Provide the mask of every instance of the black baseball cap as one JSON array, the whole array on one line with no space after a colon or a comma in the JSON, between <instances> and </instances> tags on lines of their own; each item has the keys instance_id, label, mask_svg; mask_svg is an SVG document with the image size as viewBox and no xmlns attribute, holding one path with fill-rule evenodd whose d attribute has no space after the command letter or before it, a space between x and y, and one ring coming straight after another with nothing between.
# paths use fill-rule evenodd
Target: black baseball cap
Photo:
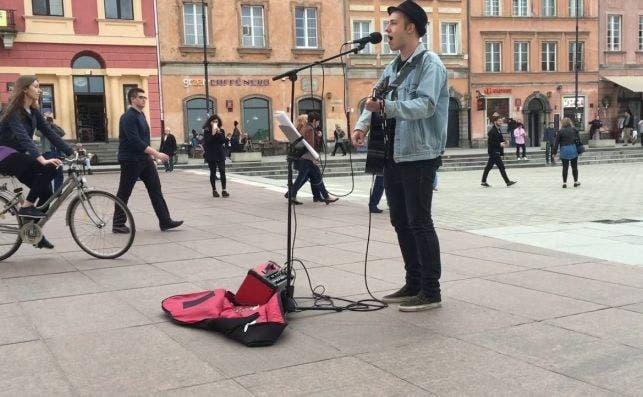
<instances>
[{"instance_id":1,"label":"black baseball cap","mask_svg":"<svg viewBox=\"0 0 643 397\"><path fill-rule=\"evenodd\" d=\"M428 20L426 13L423 8L413 1L407 0L396 6L387 7L387 11L389 15L394 12L397 11L401 12L406 15L415 26L420 38L426 34L426 27Z\"/></svg>"}]
</instances>

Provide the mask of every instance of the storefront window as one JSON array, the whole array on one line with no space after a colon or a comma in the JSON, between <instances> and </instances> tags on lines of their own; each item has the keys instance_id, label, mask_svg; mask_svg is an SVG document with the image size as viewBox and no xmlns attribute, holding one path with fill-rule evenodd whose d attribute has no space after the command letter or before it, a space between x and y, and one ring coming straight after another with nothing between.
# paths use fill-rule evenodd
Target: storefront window
<instances>
[{"instance_id":1,"label":"storefront window","mask_svg":"<svg viewBox=\"0 0 643 397\"><path fill-rule=\"evenodd\" d=\"M198 134L202 134L202 129L203 125L209 116L207 111L205 98L197 98L186 101L186 105L187 131L184 135L186 143L191 139L193 130ZM212 114L216 113L212 110L215 109L213 101L209 100L209 108Z\"/></svg>"},{"instance_id":2,"label":"storefront window","mask_svg":"<svg viewBox=\"0 0 643 397\"><path fill-rule=\"evenodd\" d=\"M256 142L259 141L268 141L270 138L270 124L269 103L266 99L254 97L244 100L242 104L244 122L243 129L250 139Z\"/></svg>"},{"instance_id":3,"label":"storefront window","mask_svg":"<svg viewBox=\"0 0 643 397\"><path fill-rule=\"evenodd\" d=\"M488 128L491 128L491 123L490 118L496 113L501 117L505 119L509 117L509 110L510 98L486 98L486 123ZM503 124L502 129L501 133L506 131L506 124Z\"/></svg>"},{"instance_id":4,"label":"storefront window","mask_svg":"<svg viewBox=\"0 0 643 397\"><path fill-rule=\"evenodd\" d=\"M585 131L585 112L584 105L585 97L581 96L578 97L578 111L576 111L576 107L575 103L576 101L575 96L569 96L567 97L563 97L563 117L569 117L573 121L576 128L581 131Z\"/></svg>"}]
</instances>

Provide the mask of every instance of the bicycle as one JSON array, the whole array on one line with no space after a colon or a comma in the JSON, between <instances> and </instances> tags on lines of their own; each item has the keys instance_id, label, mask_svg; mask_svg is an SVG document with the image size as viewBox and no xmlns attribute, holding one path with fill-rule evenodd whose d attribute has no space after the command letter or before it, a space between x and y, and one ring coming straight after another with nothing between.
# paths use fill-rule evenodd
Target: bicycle
<instances>
[{"instance_id":1,"label":"bicycle","mask_svg":"<svg viewBox=\"0 0 643 397\"><path fill-rule=\"evenodd\" d=\"M6 182L0 186L0 261L8 258L15 253L23 242L35 245L39 243L43 236L42 230L44 226L68 197L74 195L67 208L65 219L74 240L79 247L88 254L101 259L114 259L126 253L134 242L135 228L134 218L124 202L113 194L103 191L91 189L82 173L82 166L87 158L81 157L76 153L63 161L69 165L68 177L60 188L45 202L35 207L45 213L44 218L36 219L18 216L18 210L24 199L21 186L10 192ZM127 227L112 229L116 218L119 227L123 225Z\"/></svg>"}]
</instances>

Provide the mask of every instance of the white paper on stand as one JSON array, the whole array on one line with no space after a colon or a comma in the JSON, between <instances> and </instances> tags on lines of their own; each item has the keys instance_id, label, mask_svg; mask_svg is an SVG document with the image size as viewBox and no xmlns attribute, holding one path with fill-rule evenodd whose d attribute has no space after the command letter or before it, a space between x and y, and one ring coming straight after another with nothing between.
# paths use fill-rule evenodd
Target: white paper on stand
<instances>
[{"instance_id":1,"label":"white paper on stand","mask_svg":"<svg viewBox=\"0 0 643 397\"><path fill-rule=\"evenodd\" d=\"M282 111L276 111L274 114L274 119L276 120L279 127L284 133L291 144L299 139L301 135L292 123L288 114ZM306 152L300 157L304 159L315 160L319 160L320 156L316 151L305 139L301 139L298 143L295 144L295 149L300 149L305 146Z\"/></svg>"}]
</instances>

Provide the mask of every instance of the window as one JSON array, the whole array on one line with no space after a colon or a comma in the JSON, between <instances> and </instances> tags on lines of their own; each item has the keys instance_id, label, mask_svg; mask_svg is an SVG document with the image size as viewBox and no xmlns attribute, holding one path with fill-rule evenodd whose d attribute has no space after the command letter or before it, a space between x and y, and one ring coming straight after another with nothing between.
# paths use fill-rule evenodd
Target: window
<instances>
[{"instance_id":1,"label":"window","mask_svg":"<svg viewBox=\"0 0 643 397\"><path fill-rule=\"evenodd\" d=\"M55 108L54 103L55 105L54 92L54 86L47 84L41 84L40 88L42 92L40 99L40 109L43 114L49 112L53 114L55 119Z\"/></svg>"},{"instance_id":2,"label":"window","mask_svg":"<svg viewBox=\"0 0 643 397\"><path fill-rule=\"evenodd\" d=\"M241 6L241 13L242 37L242 46L246 48L265 48L266 46L264 27L264 13L263 6Z\"/></svg>"},{"instance_id":3,"label":"window","mask_svg":"<svg viewBox=\"0 0 643 397\"><path fill-rule=\"evenodd\" d=\"M546 17L552 17L556 16L556 0L542 0L542 9L541 16Z\"/></svg>"},{"instance_id":4,"label":"window","mask_svg":"<svg viewBox=\"0 0 643 397\"><path fill-rule=\"evenodd\" d=\"M552 42L542 42L542 57L541 55L542 62L542 71L556 71L556 43Z\"/></svg>"},{"instance_id":5,"label":"window","mask_svg":"<svg viewBox=\"0 0 643 397\"><path fill-rule=\"evenodd\" d=\"M296 7L295 12L295 38L297 48L318 48L317 29L317 8L301 7Z\"/></svg>"},{"instance_id":6,"label":"window","mask_svg":"<svg viewBox=\"0 0 643 397\"><path fill-rule=\"evenodd\" d=\"M489 42L485 44L485 72L500 72L501 47L501 43L497 42Z\"/></svg>"},{"instance_id":7,"label":"window","mask_svg":"<svg viewBox=\"0 0 643 397\"><path fill-rule=\"evenodd\" d=\"M183 7L184 37L184 44L187 46L203 46L204 42L203 40L204 36L203 25L203 5L195 3L185 3ZM205 7L206 22L206 26L208 25L207 16L207 7ZM208 42L207 31L205 32L206 40L206 45Z\"/></svg>"},{"instance_id":8,"label":"window","mask_svg":"<svg viewBox=\"0 0 643 397\"><path fill-rule=\"evenodd\" d=\"M570 17L577 17L576 13L578 9L578 15L579 17L583 17L584 13L583 6L583 0L569 0L569 13Z\"/></svg>"},{"instance_id":9,"label":"window","mask_svg":"<svg viewBox=\"0 0 643 397\"><path fill-rule=\"evenodd\" d=\"M609 51L620 51L621 47L621 15L608 15L607 43L607 47Z\"/></svg>"},{"instance_id":10,"label":"window","mask_svg":"<svg viewBox=\"0 0 643 397\"><path fill-rule=\"evenodd\" d=\"M105 17L108 19L114 19L133 20L133 9L132 0L105 0L104 7L105 5Z\"/></svg>"},{"instance_id":11,"label":"window","mask_svg":"<svg viewBox=\"0 0 643 397\"><path fill-rule=\"evenodd\" d=\"M52 16L63 16L63 0L32 0L32 5L33 15Z\"/></svg>"},{"instance_id":12,"label":"window","mask_svg":"<svg viewBox=\"0 0 643 397\"><path fill-rule=\"evenodd\" d=\"M371 32L371 21L366 21L354 20L352 26L353 26L352 39L356 40L369 35ZM362 53L369 54L373 53L373 45L370 43L368 43Z\"/></svg>"},{"instance_id":13,"label":"window","mask_svg":"<svg viewBox=\"0 0 643 397\"><path fill-rule=\"evenodd\" d=\"M639 19L639 51L643 51L643 16L640 16Z\"/></svg>"},{"instance_id":14,"label":"window","mask_svg":"<svg viewBox=\"0 0 643 397\"><path fill-rule=\"evenodd\" d=\"M74 60L72 64L72 68L77 69L101 69L102 67L101 63L95 58L91 56L87 55L81 55Z\"/></svg>"},{"instance_id":15,"label":"window","mask_svg":"<svg viewBox=\"0 0 643 397\"><path fill-rule=\"evenodd\" d=\"M574 96L566 96L562 98L563 100L563 117L568 117L574 122L574 126L581 131L585 130L585 96L578 96L578 99Z\"/></svg>"},{"instance_id":16,"label":"window","mask_svg":"<svg viewBox=\"0 0 643 397\"><path fill-rule=\"evenodd\" d=\"M139 86L135 84L126 84L124 85L123 86L123 95L124 107L124 111L128 111L127 110L129 106L129 101L127 95L130 90Z\"/></svg>"},{"instance_id":17,"label":"window","mask_svg":"<svg viewBox=\"0 0 643 397\"><path fill-rule=\"evenodd\" d=\"M528 0L512 0L513 2L513 16L527 16L528 6Z\"/></svg>"},{"instance_id":18,"label":"window","mask_svg":"<svg viewBox=\"0 0 643 397\"><path fill-rule=\"evenodd\" d=\"M529 42L514 42L514 71L519 72L529 72Z\"/></svg>"},{"instance_id":19,"label":"window","mask_svg":"<svg viewBox=\"0 0 643 397\"><path fill-rule=\"evenodd\" d=\"M384 33L386 28L388 24L388 20L382 20L382 37L383 35L382 44L382 54L392 54L394 53L390 48L388 41L388 36Z\"/></svg>"},{"instance_id":20,"label":"window","mask_svg":"<svg viewBox=\"0 0 643 397\"><path fill-rule=\"evenodd\" d=\"M441 48L442 54L450 54L454 55L457 54L457 33L458 23L441 23Z\"/></svg>"},{"instance_id":21,"label":"window","mask_svg":"<svg viewBox=\"0 0 643 397\"><path fill-rule=\"evenodd\" d=\"M243 130L247 133L249 138L254 141L268 141L270 138L270 126L269 101L263 98L254 97L252 98L246 99L242 102L243 112Z\"/></svg>"},{"instance_id":22,"label":"window","mask_svg":"<svg viewBox=\"0 0 643 397\"><path fill-rule=\"evenodd\" d=\"M577 65L578 67L578 71L584 71L584 43L579 41L578 46L578 53L576 52L576 42L569 42L569 71L575 71L574 65L576 65L576 61L578 61ZM578 59L576 58L577 54L578 54Z\"/></svg>"},{"instance_id":23,"label":"window","mask_svg":"<svg viewBox=\"0 0 643 397\"><path fill-rule=\"evenodd\" d=\"M423 44L426 49L431 50L432 48L431 31L431 27L430 23L427 23L426 28L426 34L420 38L420 42Z\"/></svg>"},{"instance_id":24,"label":"window","mask_svg":"<svg viewBox=\"0 0 643 397\"><path fill-rule=\"evenodd\" d=\"M208 115L208 110L206 107L206 102L205 98L195 98L189 100L185 103L186 107L186 111L187 131L191 132L185 135L185 141L188 143L192 136L192 132L198 134L202 133L202 129L203 125L209 116ZM209 111L214 115L216 112L213 101L209 99Z\"/></svg>"},{"instance_id":25,"label":"window","mask_svg":"<svg viewBox=\"0 0 643 397\"><path fill-rule=\"evenodd\" d=\"M104 83L103 76L73 76L73 89L74 93L85 93L100 94L104 93Z\"/></svg>"},{"instance_id":26,"label":"window","mask_svg":"<svg viewBox=\"0 0 643 397\"><path fill-rule=\"evenodd\" d=\"M485 16L500 16L500 0L485 0Z\"/></svg>"}]
</instances>

